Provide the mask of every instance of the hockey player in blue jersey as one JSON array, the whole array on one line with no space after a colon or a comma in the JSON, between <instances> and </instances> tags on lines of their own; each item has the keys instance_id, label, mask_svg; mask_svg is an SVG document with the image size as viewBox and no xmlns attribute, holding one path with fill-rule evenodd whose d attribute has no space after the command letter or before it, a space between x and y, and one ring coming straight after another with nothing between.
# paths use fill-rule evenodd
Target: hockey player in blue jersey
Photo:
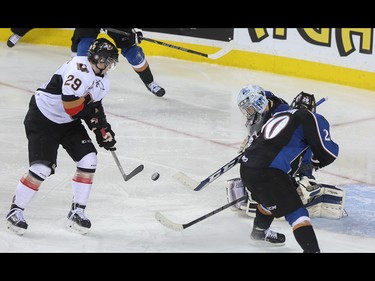
<instances>
[{"instance_id":1,"label":"hockey player in blue jersey","mask_svg":"<svg viewBox=\"0 0 375 281\"><path fill-rule=\"evenodd\" d=\"M241 160L240 173L243 183L259 204L255 216L251 238L255 240L266 241L278 245L285 244L285 235L272 231L270 226L274 218L284 217L291 226L296 240L305 253L316 253L321 251L307 210L298 193L292 177L297 173L306 152L311 148L312 154L312 163L317 168L322 168L332 163L338 156L339 148L337 144L331 140L329 123L323 116L317 113L314 95L302 92L292 101L292 109L274 114L262 128L261 133L255 138L250 146L244 151L244 155Z\"/></svg>"},{"instance_id":2,"label":"hockey player in blue jersey","mask_svg":"<svg viewBox=\"0 0 375 281\"><path fill-rule=\"evenodd\" d=\"M157 97L161 97L165 95L166 90L155 82L149 65L142 48L138 45L142 42L143 35L141 31L137 31L133 28L116 28L121 32L128 35L126 36L103 29L113 40L117 47L121 49L121 53L126 59L138 75L149 91ZM79 56L86 56L90 45L95 41L101 30L100 28L76 28L71 39L72 43L71 48L72 54L76 54Z\"/></svg>"}]
</instances>

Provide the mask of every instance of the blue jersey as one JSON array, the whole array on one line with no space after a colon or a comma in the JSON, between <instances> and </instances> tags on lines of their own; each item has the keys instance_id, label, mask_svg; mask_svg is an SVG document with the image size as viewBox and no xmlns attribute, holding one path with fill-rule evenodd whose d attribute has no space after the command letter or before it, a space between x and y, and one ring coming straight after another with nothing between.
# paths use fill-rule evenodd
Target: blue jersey
<instances>
[{"instance_id":1,"label":"blue jersey","mask_svg":"<svg viewBox=\"0 0 375 281\"><path fill-rule=\"evenodd\" d=\"M247 166L255 168L276 168L293 175L298 169L306 152L311 149L313 156L319 163L319 167L323 167L331 163L338 157L339 147L330 137L330 127L328 122L322 115L303 109L293 109L277 113L267 121L263 127L259 136L255 138L251 145L246 149L242 158L242 162Z\"/></svg>"}]
</instances>

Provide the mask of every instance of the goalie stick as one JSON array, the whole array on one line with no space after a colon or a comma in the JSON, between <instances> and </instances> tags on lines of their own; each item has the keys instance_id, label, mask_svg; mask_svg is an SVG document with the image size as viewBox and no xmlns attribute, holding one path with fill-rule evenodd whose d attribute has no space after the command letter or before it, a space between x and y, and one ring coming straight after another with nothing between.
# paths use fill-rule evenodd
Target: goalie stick
<instances>
[{"instance_id":1,"label":"goalie stick","mask_svg":"<svg viewBox=\"0 0 375 281\"><path fill-rule=\"evenodd\" d=\"M161 223L164 226L168 228L176 231L180 231L189 227L195 224L228 208L243 200L245 200L249 197L246 195L244 196L239 198L221 207L202 216L187 223L183 224L181 224L173 222L167 218L159 211L158 210L155 214L155 219Z\"/></svg>"},{"instance_id":2,"label":"goalie stick","mask_svg":"<svg viewBox=\"0 0 375 281\"><path fill-rule=\"evenodd\" d=\"M180 171L173 175L173 179L174 178L184 185L195 191L199 191L212 182L239 163L241 157L242 157L243 153L242 153L238 155L233 159L217 170L205 179L200 182L197 181L188 176L187 175ZM324 102L328 100L328 97L325 97L320 99L320 100L316 102L316 106L318 106Z\"/></svg>"},{"instance_id":3,"label":"goalie stick","mask_svg":"<svg viewBox=\"0 0 375 281\"><path fill-rule=\"evenodd\" d=\"M216 60L220 58L230 52L233 48L234 43L233 40L229 41L223 48L215 53L211 54L208 54L189 49L179 46L174 45L161 41L160 41L142 36L142 40L153 43L161 45L167 47L175 49L193 54ZM105 30L115 33L127 36L131 35L127 32L111 28L102 28Z\"/></svg>"},{"instance_id":4,"label":"goalie stick","mask_svg":"<svg viewBox=\"0 0 375 281\"><path fill-rule=\"evenodd\" d=\"M111 151L111 153L115 161L118 168L119 168L120 172L126 182L127 181L129 180L142 171L143 171L144 167L144 165L140 165L137 167L127 175L124 171L115 151Z\"/></svg>"}]
</instances>

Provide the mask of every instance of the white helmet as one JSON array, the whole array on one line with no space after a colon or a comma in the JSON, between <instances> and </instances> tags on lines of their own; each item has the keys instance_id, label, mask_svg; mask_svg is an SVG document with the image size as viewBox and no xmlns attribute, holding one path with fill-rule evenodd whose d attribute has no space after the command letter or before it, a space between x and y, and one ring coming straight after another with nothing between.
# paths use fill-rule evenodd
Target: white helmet
<instances>
[{"instance_id":1,"label":"white helmet","mask_svg":"<svg viewBox=\"0 0 375 281\"><path fill-rule=\"evenodd\" d=\"M264 89L257 85L245 85L240 91L237 99L237 103L239 108L244 115L249 119L253 119L256 113L262 114L265 110L269 101L266 97Z\"/></svg>"}]
</instances>

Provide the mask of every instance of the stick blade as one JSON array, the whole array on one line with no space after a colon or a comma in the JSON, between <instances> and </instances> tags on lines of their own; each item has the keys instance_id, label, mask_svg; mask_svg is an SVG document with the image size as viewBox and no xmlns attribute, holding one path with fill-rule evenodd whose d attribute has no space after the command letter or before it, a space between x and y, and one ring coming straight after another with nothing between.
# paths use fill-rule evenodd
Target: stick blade
<instances>
[{"instance_id":1,"label":"stick blade","mask_svg":"<svg viewBox=\"0 0 375 281\"><path fill-rule=\"evenodd\" d=\"M182 224L178 224L173 222L167 218L159 211L158 210L155 214L155 219L161 223L164 226L172 230L177 231L182 231L184 228Z\"/></svg>"},{"instance_id":2,"label":"stick blade","mask_svg":"<svg viewBox=\"0 0 375 281\"><path fill-rule=\"evenodd\" d=\"M180 172L178 172L172 176L173 178L177 180L184 185L193 190L199 185L199 182L196 181L188 176L182 172L178 171Z\"/></svg>"},{"instance_id":3,"label":"stick blade","mask_svg":"<svg viewBox=\"0 0 375 281\"><path fill-rule=\"evenodd\" d=\"M228 53L232 50L233 50L234 45L234 41L232 40L231 40L223 48L217 52L212 54L208 54L208 58L213 59L218 59L222 57Z\"/></svg>"},{"instance_id":4,"label":"stick blade","mask_svg":"<svg viewBox=\"0 0 375 281\"><path fill-rule=\"evenodd\" d=\"M199 191L204 187L210 183L210 178L207 178L207 179L198 184L193 190L195 191Z\"/></svg>"},{"instance_id":5,"label":"stick blade","mask_svg":"<svg viewBox=\"0 0 375 281\"><path fill-rule=\"evenodd\" d=\"M140 165L134 169L134 170L124 177L124 180L127 181L129 180L139 173L143 171L144 167L144 165L142 164Z\"/></svg>"}]
</instances>

